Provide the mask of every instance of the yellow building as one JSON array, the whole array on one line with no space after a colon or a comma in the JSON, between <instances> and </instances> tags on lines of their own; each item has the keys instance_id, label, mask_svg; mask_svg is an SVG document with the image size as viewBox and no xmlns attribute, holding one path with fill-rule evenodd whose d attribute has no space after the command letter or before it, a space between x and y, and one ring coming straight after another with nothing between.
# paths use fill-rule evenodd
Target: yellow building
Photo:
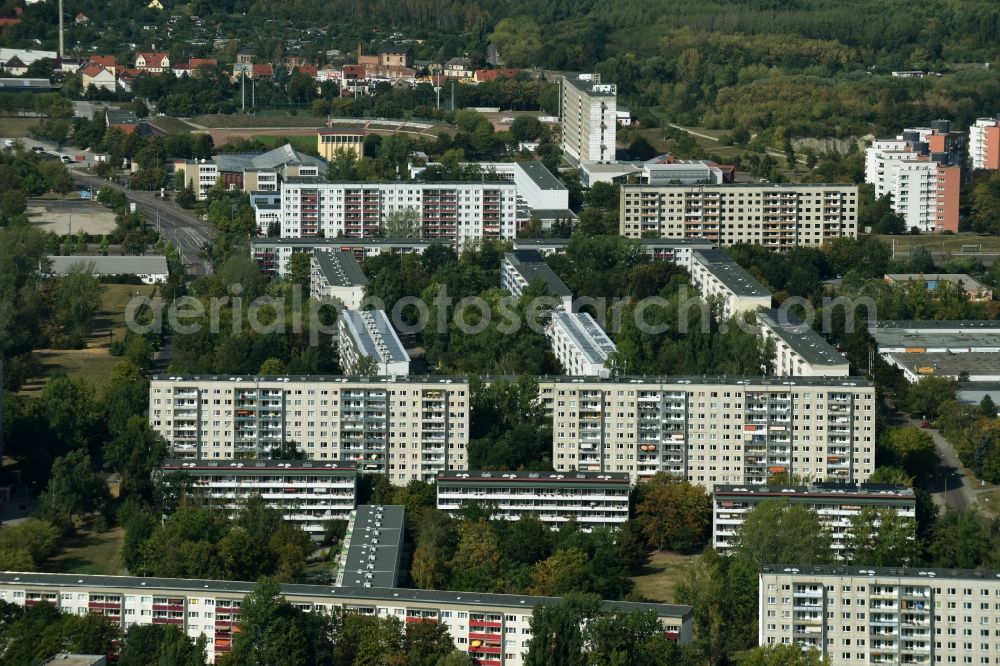
<instances>
[{"instance_id":1,"label":"yellow building","mask_svg":"<svg viewBox=\"0 0 1000 666\"><path fill-rule=\"evenodd\" d=\"M339 150L346 150L352 152L358 160L363 156L363 152L365 133L363 129L351 127L336 127L318 130L317 141L317 151L320 157L328 162L333 160Z\"/></svg>"}]
</instances>

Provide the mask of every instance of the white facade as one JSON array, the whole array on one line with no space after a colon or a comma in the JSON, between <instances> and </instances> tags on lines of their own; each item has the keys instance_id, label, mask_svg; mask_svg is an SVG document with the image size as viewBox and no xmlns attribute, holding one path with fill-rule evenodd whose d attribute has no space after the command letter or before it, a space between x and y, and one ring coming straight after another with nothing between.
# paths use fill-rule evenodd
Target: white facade
<instances>
[{"instance_id":1,"label":"white facade","mask_svg":"<svg viewBox=\"0 0 1000 666\"><path fill-rule=\"evenodd\" d=\"M559 300L559 307L565 312L573 312L573 295L565 284L544 261L540 253L532 250L518 250L506 254L501 265L501 287L516 297L520 297L527 286L536 281L541 281L546 284L551 295Z\"/></svg>"},{"instance_id":2,"label":"white facade","mask_svg":"<svg viewBox=\"0 0 1000 666\"><path fill-rule=\"evenodd\" d=\"M617 117L616 86L612 84L602 84L599 74L564 75L561 88L562 136L562 146L565 153L577 162L611 163L615 161Z\"/></svg>"},{"instance_id":3,"label":"white facade","mask_svg":"<svg viewBox=\"0 0 1000 666\"><path fill-rule=\"evenodd\" d=\"M972 168L977 170L988 169L1000 169L1000 118L979 118L969 129L969 151Z\"/></svg>"},{"instance_id":4,"label":"white facade","mask_svg":"<svg viewBox=\"0 0 1000 666\"><path fill-rule=\"evenodd\" d=\"M912 520L915 534L916 498L912 489L903 486L820 484L809 486L777 486L757 488L717 485L713 492L713 548L723 554L730 554L748 512L764 501L788 502L793 505L804 505L815 512L821 525L828 529L832 538L831 548L836 559L842 561L850 534L850 518L860 514L863 508L892 511L901 517Z\"/></svg>"},{"instance_id":5,"label":"white facade","mask_svg":"<svg viewBox=\"0 0 1000 666\"><path fill-rule=\"evenodd\" d=\"M622 185L620 202L620 234L637 239L647 235L663 238L702 238L721 246L743 243L758 244L773 250L785 250L799 246L819 246L830 239L857 236L858 188L854 185L808 184L741 184L673 185Z\"/></svg>"},{"instance_id":6,"label":"white facade","mask_svg":"<svg viewBox=\"0 0 1000 666\"><path fill-rule=\"evenodd\" d=\"M924 232L957 231L959 173L960 167L947 165L938 161L910 141L900 137L894 140L878 140L866 149L865 182L874 185L876 197L890 196L893 210L904 218L906 229L916 228Z\"/></svg>"},{"instance_id":7,"label":"white facade","mask_svg":"<svg viewBox=\"0 0 1000 666\"><path fill-rule=\"evenodd\" d=\"M326 520L348 519L355 507L357 470L353 463L323 463L307 461L283 461L279 460L255 461L166 460L161 465L157 474L158 478L177 472L183 473L191 482L192 499L205 506L232 514L251 496L260 496L266 505L282 512L285 520L301 529L317 540L324 537Z\"/></svg>"},{"instance_id":8,"label":"white facade","mask_svg":"<svg viewBox=\"0 0 1000 666\"><path fill-rule=\"evenodd\" d=\"M1000 664L1000 638L994 628L1000 624L1000 571L917 568L872 568L804 566L765 566L760 572L758 640L761 645L780 643L800 645L804 649L815 648L829 659L831 666L867 666L871 664Z\"/></svg>"},{"instance_id":9,"label":"white facade","mask_svg":"<svg viewBox=\"0 0 1000 666\"><path fill-rule=\"evenodd\" d=\"M615 527L628 520L630 481L626 474L598 474L578 473L562 474L542 472L471 472L439 474L436 482L437 498L437 509L455 515L464 505L476 503L495 509L492 517L515 521L526 515L535 516L554 529L572 519L585 529L596 527Z\"/></svg>"},{"instance_id":10,"label":"white facade","mask_svg":"<svg viewBox=\"0 0 1000 666\"><path fill-rule=\"evenodd\" d=\"M469 432L469 384L466 378L352 378L336 376L281 377L155 376L151 379L149 416L151 428L167 440L172 458L215 460L266 459L284 442L293 440L309 459L323 462L353 460L362 472L385 473L393 484L404 485L412 480L432 481L440 471L466 469Z\"/></svg>"},{"instance_id":11,"label":"white facade","mask_svg":"<svg viewBox=\"0 0 1000 666\"><path fill-rule=\"evenodd\" d=\"M282 203L282 238L298 238L322 235L328 238L371 238L382 231L389 215L395 212L414 211L419 221L415 234L426 240L441 240L460 250L479 239L513 239L517 232L517 192L514 183L484 183L480 182L444 183L397 182L387 183L327 183L303 179L287 179L281 183Z\"/></svg>"},{"instance_id":12,"label":"white facade","mask_svg":"<svg viewBox=\"0 0 1000 666\"><path fill-rule=\"evenodd\" d=\"M708 250L691 252L688 268L694 288L700 292L703 300L718 299L721 304L723 317L728 317L745 312L751 312L761 308L771 308L772 294L745 270L721 251Z\"/></svg>"},{"instance_id":13,"label":"white facade","mask_svg":"<svg viewBox=\"0 0 1000 666\"><path fill-rule=\"evenodd\" d=\"M259 238L251 239L251 257L259 263L262 272L282 276L286 275L289 257L296 252L330 252L349 251L355 254L356 259L360 260L385 253L422 253L425 249L442 241L411 239L378 239L318 238Z\"/></svg>"},{"instance_id":14,"label":"white facade","mask_svg":"<svg viewBox=\"0 0 1000 666\"><path fill-rule=\"evenodd\" d=\"M598 377L608 378L611 370L604 365L610 354L616 351L615 344L600 327L590 314L562 312L552 312L550 325L546 331L554 354L567 375Z\"/></svg>"},{"instance_id":15,"label":"white facade","mask_svg":"<svg viewBox=\"0 0 1000 666\"><path fill-rule=\"evenodd\" d=\"M774 474L791 474L848 483L865 483L874 469L875 394L873 385L863 378L731 379L724 378L684 377L595 379L568 377L539 379L541 401L553 417L553 467L560 472L577 471L627 473L634 481L664 472L710 489L717 484L764 484ZM814 430L797 429L792 423L815 422Z\"/></svg>"},{"instance_id":16,"label":"white facade","mask_svg":"<svg viewBox=\"0 0 1000 666\"><path fill-rule=\"evenodd\" d=\"M24 607L47 601L69 615L100 614L125 629L134 625L173 624L192 640L205 635L209 663L230 650L239 623L242 600L253 591L254 583L191 579L168 579L66 574L14 573L0 573L0 599ZM336 608L379 617L396 617L404 624L421 621L433 621L445 624L456 648L468 653L481 666L521 666L531 637L530 623L534 606L555 603L551 597L371 587L336 587L313 585L282 585L281 594L289 603L309 613L328 613ZM653 610L657 615L667 636L684 644L692 642L692 611L690 606L602 601L605 610Z\"/></svg>"},{"instance_id":17,"label":"white facade","mask_svg":"<svg viewBox=\"0 0 1000 666\"><path fill-rule=\"evenodd\" d=\"M365 289L369 282L351 251L333 252L320 250L312 253L310 260L310 293L312 297L321 300L336 300L349 310L357 310L361 308Z\"/></svg>"},{"instance_id":18,"label":"white facade","mask_svg":"<svg viewBox=\"0 0 1000 666\"><path fill-rule=\"evenodd\" d=\"M773 371L775 375L792 377L803 376L849 376L850 369L848 360L838 352L818 334L791 312L783 309L758 310L757 316L762 336L774 344Z\"/></svg>"},{"instance_id":19,"label":"white facade","mask_svg":"<svg viewBox=\"0 0 1000 666\"><path fill-rule=\"evenodd\" d=\"M367 310L363 311L347 309L340 312L338 322L338 346L341 367L350 372L355 372L362 358L369 358L375 365L376 375L387 376L405 376L409 374L410 359L384 310Z\"/></svg>"}]
</instances>

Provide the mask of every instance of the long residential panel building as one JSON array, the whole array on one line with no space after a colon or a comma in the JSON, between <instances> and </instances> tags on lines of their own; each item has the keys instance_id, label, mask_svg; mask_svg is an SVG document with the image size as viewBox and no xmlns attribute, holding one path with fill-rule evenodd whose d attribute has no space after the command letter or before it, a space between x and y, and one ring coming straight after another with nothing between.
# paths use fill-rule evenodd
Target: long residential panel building
<instances>
[{"instance_id":1,"label":"long residential panel building","mask_svg":"<svg viewBox=\"0 0 1000 666\"><path fill-rule=\"evenodd\" d=\"M567 375L608 377L611 370L604 365L610 355L616 351L615 344L589 313L573 313L556 311L551 314L551 322L546 331L554 354Z\"/></svg>"},{"instance_id":2,"label":"long residential panel building","mask_svg":"<svg viewBox=\"0 0 1000 666\"><path fill-rule=\"evenodd\" d=\"M557 298L563 311L572 313L573 305L573 294L558 275L549 267L540 252L532 250L516 250L506 254L501 264L501 286L515 297L520 297L526 287L537 281L543 282L547 288L551 296Z\"/></svg>"},{"instance_id":3,"label":"long residential panel building","mask_svg":"<svg viewBox=\"0 0 1000 666\"><path fill-rule=\"evenodd\" d=\"M4 572L0 574L0 599L24 608L46 602L71 615L99 614L126 629L134 625L173 624L191 639L206 636L208 657L211 662L230 650L241 619L241 606L245 596L252 592L256 583L213 580ZM456 648L465 652L480 666L521 666L531 637L531 616L536 607L560 604L557 597L422 590L358 585L340 587L287 584L281 587L281 595L295 607L310 613L329 613L337 609L373 616L398 618L404 625L416 622L440 622L446 626ZM606 610L655 611L667 636L687 645L692 639L692 609L688 606L610 601L601 602Z\"/></svg>"},{"instance_id":4,"label":"long residential panel building","mask_svg":"<svg viewBox=\"0 0 1000 666\"><path fill-rule=\"evenodd\" d=\"M437 240L461 249L472 242L484 239L511 239L517 234L517 187L511 182L462 182L456 183L438 182L327 183L312 179L290 179L281 182L281 235L285 238L300 238L322 236L328 238L371 238L383 233L393 216L413 215L415 227L406 233L425 240Z\"/></svg>"},{"instance_id":5,"label":"long residential panel building","mask_svg":"<svg viewBox=\"0 0 1000 666\"><path fill-rule=\"evenodd\" d=\"M494 509L494 517L515 521L526 515L535 516L554 529L572 519L585 529L616 526L628 520L630 480L627 474L529 472L470 471L455 473L442 473L437 476L437 509L455 514L468 504L477 504Z\"/></svg>"},{"instance_id":6,"label":"long residential panel building","mask_svg":"<svg viewBox=\"0 0 1000 666\"><path fill-rule=\"evenodd\" d=\"M722 554L730 554L748 512L764 501L786 502L792 505L802 505L814 510L821 524L829 530L832 538L831 546L835 558L842 561L850 534L850 518L859 514L867 507L879 510L889 510L904 518L915 520L916 500L913 490L904 486L863 484L826 484L819 483L807 486L758 486L716 485L713 492L713 547Z\"/></svg>"},{"instance_id":7,"label":"long residential panel building","mask_svg":"<svg viewBox=\"0 0 1000 666\"><path fill-rule=\"evenodd\" d=\"M338 348L341 366L350 373L357 375L362 359L369 359L374 371L365 374L388 376L404 376L409 374L410 359L385 312L381 310L355 310L347 309L340 311L338 321Z\"/></svg>"},{"instance_id":8,"label":"long residential panel building","mask_svg":"<svg viewBox=\"0 0 1000 666\"><path fill-rule=\"evenodd\" d=\"M561 111L562 147L566 155L578 163L610 163L616 160L617 99L615 84L602 83L599 74L568 74L563 77L561 89Z\"/></svg>"},{"instance_id":9,"label":"long residential panel building","mask_svg":"<svg viewBox=\"0 0 1000 666\"><path fill-rule=\"evenodd\" d=\"M711 241L696 239L676 239L642 238L637 239L641 252L649 261L665 261L674 263L681 266L687 267L690 263L692 252L699 250L711 250L715 247ZM564 254L570 242L570 238L518 238L513 241L512 246L513 250L534 250L545 256L556 254Z\"/></svg>"},{"instance_id":10,"label":"long residential panel building","mask_svg":"<svg viewBox=\"0 0 1000 666\"><path fill-rule=\"evenodd\" d=\"M540 400L553 417L553 467L560 472L628 473L634 481L664 472L710 489L716 484L764 484L775 475L797 475L819 480L852 483L866 482L874 468L875 393L873 385L864 378L821 378L625 377L609 379L570 377L539 378Z\"/></svg>"},{"instance_id":11,"label":"long residential panel building","mask_svg":"<svg viewBox=\"0 0 1000 666\"><path fill-rule=\"evenodd\" d=\"M757 317L763 338L774 343L773 370L775 375L792 377L805 376L848 376L850 372L850 365L847 359L838 352L807 324L796 315L787 309L762 309L757 312Z\"/></svg>"},{"instance_id":12,"label":"long residential panel building","mask_svg":"<svg viewBox=\"0 0 1000 666\"><path fill-rule=\"evenodd\" d=\"M622 185L620 199L620 235L633 238L648 236L667 238L704 239L721 246L743 243L758 244L773 250L785 250L800 246L819 246L833 238L857 236L858 190L856 185L826 184L707 184L703 185Z\"/></svg>"},{"instance_id":13,"label":"long residential panel building","mask_svg":"<svg viewBox=\"0 0 1000 666\"><path fill-rule=\"evenodd\" d=\"M771 308L772 294L742 267L721 250L699 250L691 253L690 261L687 267L691 276L691 283L704 299L718 299L721 304L723 316L727 317L754 311L761 308Z\"/></svg>"},{"instance_id":14,"label":"long residential panel building","mask_svg":"<svg viewBox=\"0 0 1000 666\"><path fill-rule=\"evenodd\" d=\"M395 253L404 254L415 253L420 254L433 245L447 244L441 241L416 239L354 238L333 238L312 237L308 238L251 238L251 256L258 264L262 272L273 275L286 276L288 269L288 261L293 254L300 252L352 252L358 261L385 253Z\"/></svg>"},{"instance_id":15,"label":"long residential panel building","mask_svg":"<svg viewBox=\"0 0 1000 666\"><path fill-rule=\"evenodd\" d=\"M1000 638L995 627L1000 626L1000 571L954 569L771 565L762 567L759 577L758 641L760 645L789 644L816 650L829 659L830 666L868 666L872 664L1000 664Z\"/></svg>"},{"instance_id":16,"label":"long residential panel building","mask_svg":"<svg viewBox=\"0 0 1000 666\"><path fill-rule=\"evenodd\" d=\"M386 474L391 482L402 486L412 480L432 481L439 471L466 470L469 429L469 383L467 378L415 377L358 378L318 375L281 377L233 376L155 376L151 379L149 420L152 428L167 440L172 458L211 460L268 459L282 443L294 441L309 459L319 461L353 461L362 472Z\"/></svg>"},{"instance_id":17,"label":"long residential panel building","mask_svg":"<svg viewBox=\"0 0 1000 666\"><path fill-rule=\"evenodd\" d=\"M254 496L260 496L266 505L282 512L285 520L299 527L317 540L324 536L326 520L349 519L355 507L357 470L354 461L326 463L308 460L241 460L237 461L178 459L163 460L156 474L159 481L172 474L180 473L190 482L191 498L204 506L229 513L236 512L245 501Z\"/></svg>"},{"instance_id":18,"label":"long residential panel building","mask_svg":"<svg viewBox=\"0 0 1000 666\"><path fill-rule=\"evenodd\" d=\"M349 309L356 310L361 307L364 296L364 290L369 282L353 253L349 251L315 251L310 256L310 295L318 300L336 300Z\"/></svg>"}]
</instances>

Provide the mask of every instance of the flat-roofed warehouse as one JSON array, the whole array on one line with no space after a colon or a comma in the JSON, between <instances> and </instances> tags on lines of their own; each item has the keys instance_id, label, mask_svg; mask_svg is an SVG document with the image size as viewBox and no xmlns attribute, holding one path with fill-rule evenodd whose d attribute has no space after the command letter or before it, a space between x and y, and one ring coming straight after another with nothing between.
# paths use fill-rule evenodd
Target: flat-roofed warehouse
<instances>
[{"instance_id":1,"label":"flat-roofed warehouse","mask_svg":"<svg viewBox=\"0 0 1000 666\"><path fill-rule=\"evenodd\" d=\"M97 276L115 276L122 275L138 277L143 283L149 284L166 281L169 274L166 258L161 255L151 255L149 256L52 256L46 257L50 264L50 273L54 275L64 275L74 270L82 270Z\"/></svg>"}]
</instances>

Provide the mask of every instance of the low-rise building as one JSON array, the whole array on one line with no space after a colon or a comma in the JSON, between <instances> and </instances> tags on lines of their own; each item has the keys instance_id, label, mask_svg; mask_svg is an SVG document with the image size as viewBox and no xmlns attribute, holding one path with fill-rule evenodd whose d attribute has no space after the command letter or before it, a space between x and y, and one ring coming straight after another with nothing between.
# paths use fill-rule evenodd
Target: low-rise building
<instances>
[{"instance_id":1,"label":"low-rise building","mask_svg":"<svg viewBox=\"0 0 1000 666\"><path fill-rule=\"evenodd\" d=\"M23 608L46 602L69 615L99 614L126 630L133 625L172 624L191 639L206 636L208 661L213 661L230 650L241 619L241 606L245 597L253 592L256 583L195 579L0 572L0 598ZM435 621L445 625L456 647L482 666L521 666L530 641L532 613L536 607L559 605L558 597L424 590L406 588L285 584L280 591L286 601L303 611L323 614L338 610L370 615L398 617L402 623ZM686 645L692 641L692 610L689 606L613 601L604 601L603 610L654 611L666 636Z\"/></svg>"},{"instance_id":2,"label":"low-rise building","mask_svg":"<svg viewBox=\"0 0 1000 666\"><path fill-rule=\"evenodd\" d=\"M994 664L1000 649L993 627L1000 625L1000 571L981 570L790 565L766 565L760 570L758 608L758 641L760 645L789 644L817 650L833 666L868 666L872 664Z\"/></svg>"},{"instance_id":3,"label":"low-rise building","mask_svg":"<svg viewBox=\"0 0 1000 666\"><path fill-rule=\"evenodd\" d=\"M152 74L159 74L171 70L171 64L169 54L164 52L139 52L136 54L135 69Z\"/></svg>"},{"instance_id":4,"label":"low-rise building","mask_svg":"<svg viewBox=\"0 0 1000 666\"><path fill-rule=\"evenodd\" d=\"M251 497L259 496L268 507L281 511L286 521L300 528L316 540L322 540L326 531L326 522L330 520L347 520L355 509L357 468L353 461L328 463L306 460L252 460L230 461L187 459L169 459L162 462L155 475L160 483L168 476L183 475L190 484L190 499L208 508L233 514Z\"/></svg>"},{"instance_id":5,"label":"low-rise building","mask_svg":"<svg viewBox=\"0 0 1000 666\"><path fill-rule=\"evenodd\" d=\"M949 284L955 287L957 291L964 293L970 301L975 302L989 301L993 299L992 288L969 275L957 273L947 274L887 274L883 277L888 284L897 284L915 282L923 282L927 292L935 292L942 284Z\"/></svg>"},{"instance_id":6,"label":"low-rise building","mask_svg":"<svg viewBox=\"0 0 1000 666\"><path fill-rule=\"evenodd\" d=\"M765 339L773 342L775 350L773 358L773 372L778 376L848 376L850 372L849 361L795 314L786 309L761 309L756 313L762 335Z\"/></svg>"},{"instance_id":7,"label":"low-rise building","mask_svg":"<svg viewBox=\"0 0 1000 666\"><path fill-rule=\"evenodd\" d=\"M454 515L467 505L476 504L493 509L493 518L517 520L524 516L534 516L554 529L571 520L588 530L595 527L615 527L628 520L630 480L627 474L470 471L458 473L440 473L436 479L437 509Z\"/></svg>"},{"instance_id":8,"label":"low-rise building","mask_svg":"<svg viewBox=\"0 0 1000 666\"><path fill-rule=\"evenodd\" d=\"M364 128L345 126L333 126L317 130L317 152L322 159L331 162L337 158L337 153L343 151L354 155L355 159L360 160L364 155L364 141L366 134Z\"/></svg>"},{"instance_id":9,"label":"low-rise building","mask_svg":"<svg viewBox=\"0 0 1000 666\"><path fill-rule=\"evenodd\" d=\"M771 308L772 294L751 275L724 252L717 250L699 250L691 253L689 268L692 284L705 300L716 299L720 302L723 316L728 317L763 308Z\"/></svg>"},{"instance_id":10,"label":"low-rise building","mask_svg":"<svg viewBox=\"0 0 1000 666\"><path fill-rule=\"evenodd\" d=\"M163 283L168 279L169 273L166 257L161 255L152 255L148 256L47 256L51 275L64 275L74 270L87 272L99 276L129 276L138 278L145 284Z\"/></svg>"},{"instance_id":11,"label":"low-rise building","mask_svg":"<svg viewBox=\"0 0 1000 666\"><path fill-rule=\"evenodd\" d=\"M925 377L931 376L961 381L986 382L1000 381L1000 354L993 352L968 352L964 353L942 352L896 352L882 355L884 359L891 365L901 370L907 381L914 383Z\"/></svg>"},{"instance_id":12,"label":"low-rise building","mask_svg":"<svg viewBox=\"0 0 1000 666\"><path fill-rule=\"evenodd\" d=\"M278 193L282 179L305 177L315 180L326 175L327 164L321 160L295 150L289 143L261 154L218 154L211 160L173 160L174 171L183 173L185 185L193 190L200 201L206 199L209 191L219 182L225 190L261 193Z\"/></svg>"},{"instance_id":13,"label":"low-rise building","mask_svg":"<svg viewBox=\"0 0 1000 666\"><path fill-rule=\"evenodd\" d=\"M367 375L408 376L410 359L384 310L356 310L346 309L339 312L338 323L338 348L341 366L353 374L357 373L363 359L369 359L374 370Z\"/></svg>"},{"instance_id":14,"label":"low-rise building","mask_svg":"<svg viewBox=\"0 0 1000 666\"><path fill-rule=\"evenodd\" d=\"M573 294L565 284L545 262L543 258L539 253L532 250L516 250L506 254L501 265L501 287L516 297L520 297L527 286L537 281L543 282L551 295L559 300L560 306L564 312L573 312Z\"/></svg>"},{"instance_id":15,"label":"low-rise building","mask_svg":"<svg viewBox=\"0 0 1000 666\"><path fill-rule=\"evenodd\" d=\"M364 290L369 281L352 251L316 251L311 254L311 271L310 292L313 297L322 300L337 300L350 310L359 310L364 298Z\"/></svg>"},{"instance_id":16,"label":"low-rise building","mask_svg":"<svg viewBox=\"0 0 1000 666\"><path fill-rule=\"evenodd\" d=\"M553 468L559 472L628 473L635 482L662 472L710 489L717 484L764 484L777 474L848 483L865 483L874 469L875 390L870 381L857 377L737 378L699 377L618 377L610 379L575 377L539 377L539 399L553 420ZM795 422L816 423L814 430L795 429Z\"/></svg>"},{"instance_id":17,"label":"low-rise building","mask_svg":"<svg viewBox=\"0 0 1000 666\"><path fill-rule=\"evenodd\" d=\"M886 362L899 368L908 381L915 382L925 376L940 376L973 381L995 381L1000 378L1000 322L993 320L949 320L903 321L883 320L869 323L868 330L876 342L878 353Z\"/></svg>"},{"instance_id":18,"label":"low-rise building","mask_svg":"<svg viewBox=\"0 0 1000 666\"><path fill-rule=\"evenodd\" d=\"M791 505L802 505L814 511L821 525L829 531L832 539L831 546L835 558L842 561L847 552L852 517L860 514L863 509L889 510L901 517L913 520L913 539L915 537L916 498L913 489L903 486L864 484L816 484L810 485L752 486L716 485L713 492L713 547L722 554L730 554L747 513L764 501L786 502Z\"/></svg>"},{"instance_id":19,"label":"low-rise building","mask_svg":"<svg viewBox=\"0 0 1000 666\"><path fill-rule=\"evenodd\" d=\"M117 78L114 71L95 63L91 63L80 69L81 85L85 91L92 86L97 89L101 89L114 92L117 86Z\"/></svg>"},{"instance_id":20,"label":"low-rise building","mask_svg":"<svg viewBox=\"0 0 1000 666\"><path fill-rule=\"evenodd\" d=\"M127 134L133 134L138 128L139 121L135 113L131 110L109 109L105 113L106 124L109 129L117 129Z\"/></svg>"},{"instance_id":21,"label":"low-rise building","mask_svg":"<svg viewBox=\"0 0 1000 666\"><path fill-rule=\"evenodd\" d=\"M615 344L598 324L590 314L556 311L551 314L551 322L546 332L552 346L552 350L567 375L609 377L611 370L604 365L610 355L616 351Z\"/></svg>"}]
</instances>

